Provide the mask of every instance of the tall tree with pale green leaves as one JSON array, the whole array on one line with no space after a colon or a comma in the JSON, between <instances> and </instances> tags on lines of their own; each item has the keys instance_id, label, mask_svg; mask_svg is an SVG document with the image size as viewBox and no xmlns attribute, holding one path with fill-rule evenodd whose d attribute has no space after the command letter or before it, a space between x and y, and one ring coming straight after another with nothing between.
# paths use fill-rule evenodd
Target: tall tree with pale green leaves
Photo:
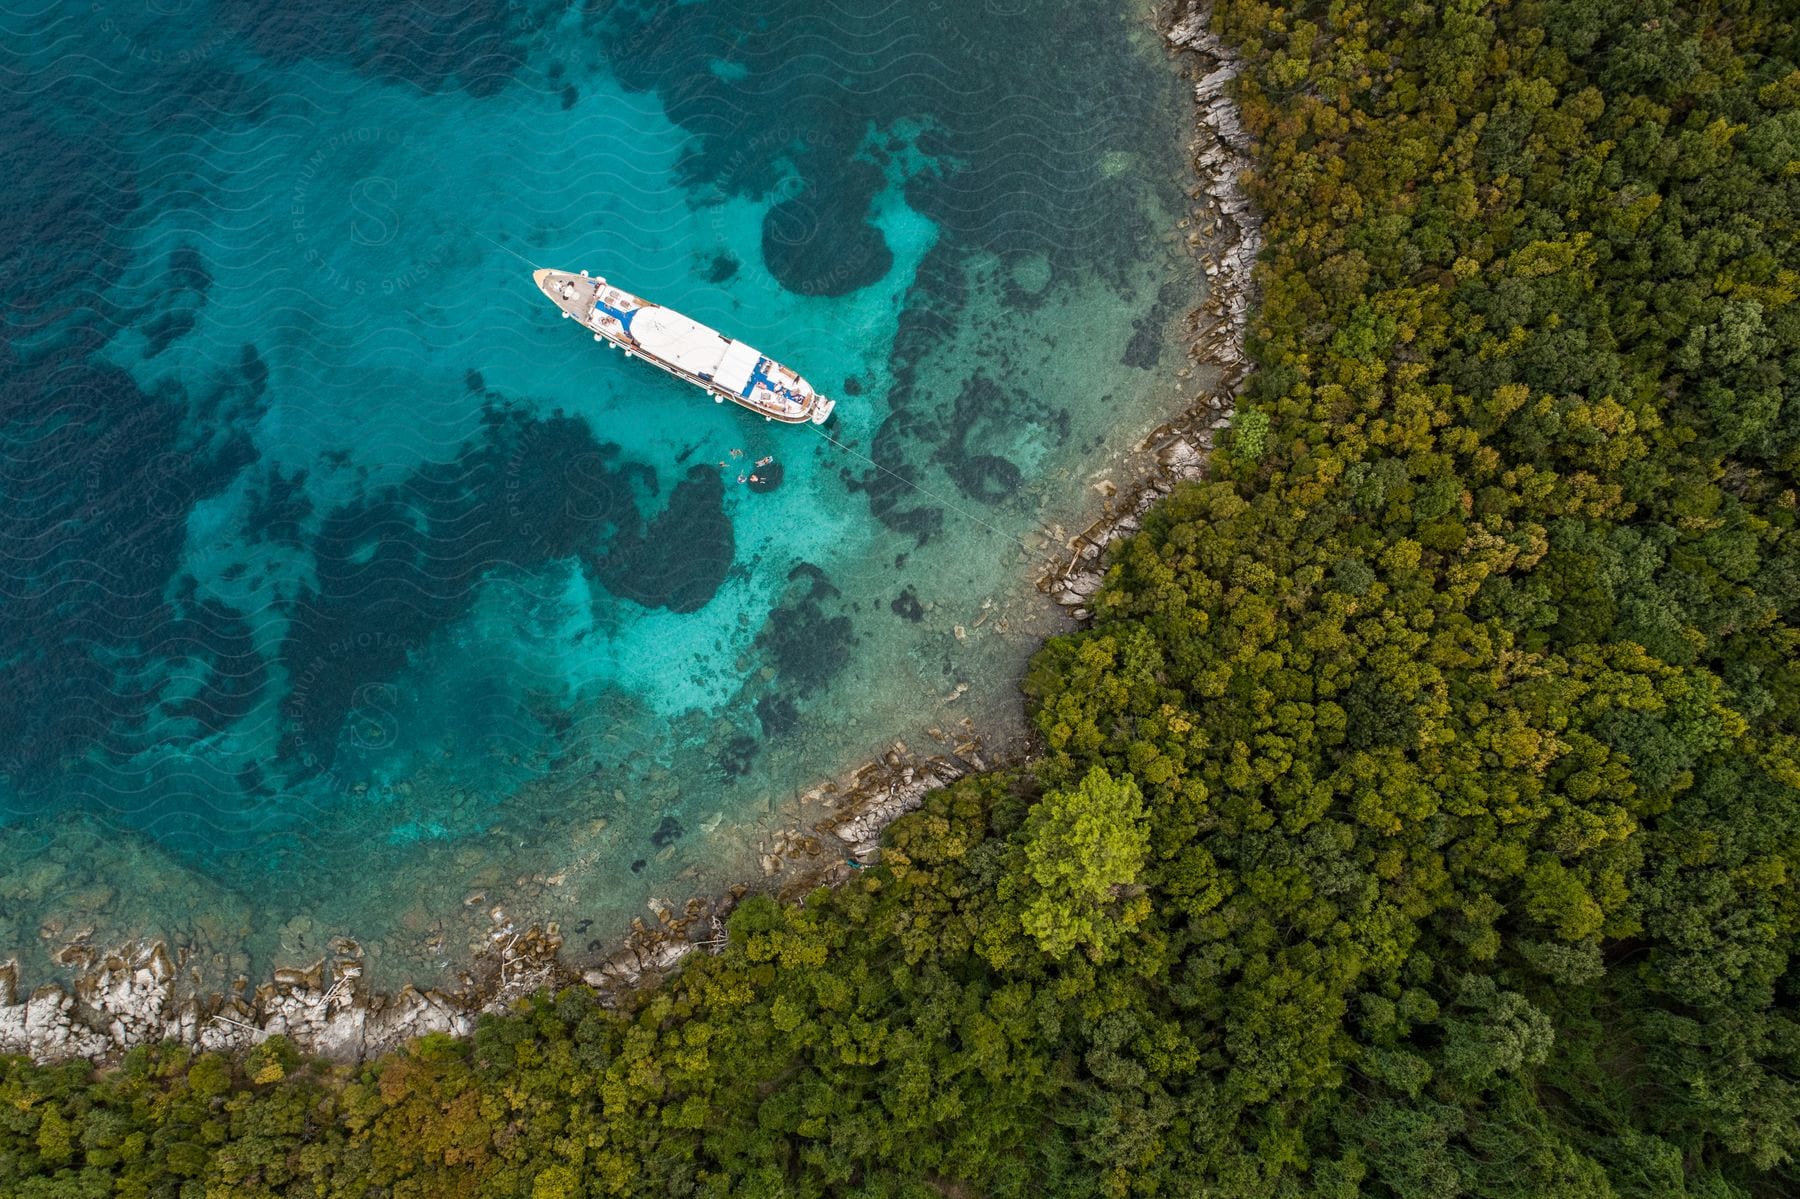
<instances>
[{"instance_id":1,"label":"tall tree with pale green leaves","mask_svg":"<svg viewBox=\"0 0 1800 1199\"><path fill-rule=\"evenodd\" d=\"M1003 901L1015 900L1019 923L1045 953L1059 960L1080 947L1095 961L1103 960L1116 942L1144 920L1151 906L1138 883L1149 849L1149 827L1141 791L1130 775L1117 779L1096 765L1073 788L1049 791L1035 803L1014 840L1009 870L999 890Z\"/></svg>"}]
</instances>

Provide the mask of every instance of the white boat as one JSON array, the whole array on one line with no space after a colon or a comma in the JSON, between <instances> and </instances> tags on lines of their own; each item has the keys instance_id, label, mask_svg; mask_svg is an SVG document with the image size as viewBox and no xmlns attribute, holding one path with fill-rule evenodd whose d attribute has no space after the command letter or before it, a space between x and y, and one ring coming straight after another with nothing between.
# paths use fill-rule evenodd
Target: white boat
<instances>
[{"instance_id":1,"label":"white boat","mask_svg":"<svg viewBox=\"0 0 1800 1199\"><path fill-rule=\"evenodd\" d=\"M834 410L835 402L818 394L805 379L757 350L673 310L628 293L585 271L577 273L540 269L532 276L539 287L565 314L593 332L594 338L650 363L713 394L717 402L731 401L778 422L823 424Z\"/></svg>"}]
</instances>

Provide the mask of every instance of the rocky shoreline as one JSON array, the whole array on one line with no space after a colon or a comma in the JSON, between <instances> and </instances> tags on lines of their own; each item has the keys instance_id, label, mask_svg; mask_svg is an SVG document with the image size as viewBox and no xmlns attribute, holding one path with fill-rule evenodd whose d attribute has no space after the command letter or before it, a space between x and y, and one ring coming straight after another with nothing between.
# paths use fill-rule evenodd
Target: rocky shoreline
<instances>
[{"instance_id":1,"label":"rocky shoreline","mask_svg":"<svg viewBox=\"0 0 1800 1199\"><path fill-rule=\"evenodd\" d=\"M212 1050L241 1051L272 1035L285 1035L306 1051L346 1062L371 1057L428 1033L468 1034L482 1012L494 1012L541 988L586 984L608 1002L664 976L695 951L718 952L724 941L724 916L752 887L743 883L715 899L689 899L682 908L654 904L656 924L636 920L623 945L598 965L580 970L563 960L561 931L555 922L515 929L500 906L489 911L493 931L453 988L378 993L364 988L365 952L356 941L338 936L310 969L279 969L260 987L242 979L224 995L195 986L185 950L150 941L102 949L78 938L55 956L76 978L21 994L17 961L0 962L0 1053L22 1053L42 1062L76 1057L107 1062L134 1046L172 1040ZM1199 181L1189 194L1196 205L1180 228L1209 278L1209 296L1189 318L1189 361L1220 373L1214 384L1138 446L1142 481L1123 493L1104 482L1105 514L1077 535L1057 539L1067 556L1044 565L1037 586L1081 621L1103 578L1098 566L1105 544L1138 530L1143 512L1182 480L1200 478L1216 434L1231 423L1234 390L1245 374L1244 337L1260 235L1239 178L1249 167L1249 143L1226 89L1239 70L1235 59L1209 30L1209 0L1184 0L1164 34L1171 48L1198 61L1196 138L1189 150ZM757 889L786 900L844 879L875 858L882 829L922 804L928 791L989 765L971 727L961 737L941 734L946 752L926 757L897 742L883 758L800 796L799 811L819 810L817 819L794 821L761 847L762 879Z\"/></svg>"},{"instance_id":2,"label":"rocky shoreline","mask_svg":"<svg viewBox=\"0 0 1800 1199\"><path fill-rule=\"evenodd\" d=\"M1250 141L1227 89L1241 69L1237 58L1210 29L1212 0L1183 0L1164 35L1170 47L1197 59L1195 138L1188 152L1200 181L1188 194L1197 205L1180 224L1190 251L1198 256L1210 283L1208 299L1189 316L1188 357L1192 363L1219 371L1216 381L1176 417L1156 428L1139 447L1148 467L1134 490L1108 492L1103 515L1067 542L1068 560L1051 563L1040 576L1038 586L1079 621L1089 618L1089 602L1104 580L1098 562L1107 543L1139 530L1143 513L1181 482L1202 478L1215 437L1232 423L1236 390L1248 372L1244 340L1253 296L1253 268L1261 248L1261 231L1240 179L1251 168ZM1193 368L1184 366L1178 375L1190 378Z\"/></svg>"},{"instance_id":3,"label":"rocky shoreline","mask_svg":"<svg viewBox=\"0 0 1800 1199\"><path fill-rule=\"evenodd\" d=\"M751 888L741 884L716 900L690 899L680 911L660 905L655 926L636 919L623 946L597 966L579 970L562 959L563 934L555 923L514 930L501 907L490 909L494 932L453 989L370 991L363 985L364 949L351 938L333 938L326 954L308 969L277 969L270 980L252 990L246 979L222 996L191 985L186 951L154 940L101 950L82 939L63 947L56 960L77 972L73 984L49 984L21 995L17 961L0 962L0 1053L21 1053L41 1062L80 1057L103 1063L138 1045L175 1041L211 1050L241 1051L273 1035L285 1035L305 1051L345 1062L372 1057L427 1033L468 1034L481 1013L503 1011L512 1001L541 989L586 984L608 1002L658 979L698 949L716 952L725 943L723 917ZM800 807L818 806L824 815L783 829L763 850L764 887L785 901L848 877L877 853L880 832L897 817L921 806L928 791L987 765L973 737L950 752L923 759L898 741L883 759L802 795Z\"/></svg>"}]
</instances>

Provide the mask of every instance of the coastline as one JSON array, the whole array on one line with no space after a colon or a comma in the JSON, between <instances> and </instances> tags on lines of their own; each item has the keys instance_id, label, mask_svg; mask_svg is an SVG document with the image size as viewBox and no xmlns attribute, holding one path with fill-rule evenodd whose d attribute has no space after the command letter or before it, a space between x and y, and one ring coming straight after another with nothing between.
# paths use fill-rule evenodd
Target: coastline
<instances>
[{"instance_id":1,"label":"coastline","mask_svg":"<svg viewBox=\"0 0 1800 1199\"><path fill-rule=\"evenodd\" d=\"M1260 228L1239 178L1251 168L1249 139L1227 90L1240 71L1239 59L1209 30L1213 0L1183 0L1163 33L1174 52L1191 54L1200 65L1194 86L1195 120L1189 163L1200 180L1188 193L1201 207L1179 224L1189 250L1198 254L1209 281L1209 296L1188 318L1187 356L1190 363L1219 371L1217 379L1182 412L1155 428L1138 448L1145 460L1134 488L1108 496L1105 514L1067 542L1072 556L1041 573L1037 585L1079 621L1089 618L1088 602L1104 580L1097 566L1106 543L1139 530L1142 514L1180 482L1204 478L1206 459L1219 432L1232 423L1236 390L1248 373L1244 337L1252 298L1253 270L1261 245ZM1183 367L1177 374L1189 378L1192 367Z\"/></svg>"},{"instance_id":2,"label":"coastline","mask_svg":"<svg viewBox=\"0 0 1800 1199\"><path fill-rule=\"evenodd\" d=\"M136 1045L171 1040L215 1050L242 1050L272 1035L285 1035L305 1051L344 1061L373 1056L426 1033L467 1034L478 1016L541 988L586 984L608 1002L663 975L695 951L717 952L723 941L723 918L738 899L754 890L790 899L853 874L848 858L873 862L881 833L894 819L921 806L928 792L968 773L1028 759L989 762L972 727L947 737L945 753L925 756L898 742L882 757L803 794L798 807L821 815L794 821L761 850L762 877L711 899L691 898L679 910L663 905L653 926L638 918L621 946L597 966L577 968L562 959L563 935L555 922L515 929L500 906L490 910L492 933L453 988L365 992L363 948L351 938L334 938L314 966L282 969L254 989L242 980L226 994L190 990L182 985L187 950L151 940L101 950L79 937L56 953L56 961L78 972L73 982L48 984L21 995L17 961L0 962L0 1052L25 1054L40 1061L79 1057L104 1062ZM1188 361L1177 377L1219 372L1182 413L1161 425L1126 457L1136 483L1122 490L1104 478L1094 485L1106 499L1102 517L1060 543L1056 558L1040 567L1038 587L1080 621L1103 576L1095 567L1107 542L1137 530L1142 512L1181 481L1201 477L1216 433L1230 423L1234 391L1245 371L1243 340L1259 234L1237 177L1248 167L1248 141L1225 90L1238 71L1234 58L1207 30L1211 3L1183 0L1161 32L1174 54L1192 56L1196 112L1189 166L1198 175L1187 195L1196 205L1177 226L1211 281L1207 299L1188 316Z\"/></svg>"},{"instance_id":3,"label":"coastline","mask_svg":"<svg viewBox=\"0 0 1800 1199\"><path fill-rule=\"evenodd\" d=\"M325 954L308 969L280 968L253 990L244 979L224 995L183 986L189 951L157 940L137 942L102 950L81 939L58 950L57 961L78 971L72 983L49 983L21 995L17 960L0 961L0 1053L20 1053L40 1063L75 1058L106 1062L139 1045L174 1041L208 1050L241 1051L273 1035L285 1035L305 1052L344 1062L373 1057L429 1032L466 1036L482 1013L502 1011L511 1001L544 988L590 985L607 1004L662 975L694 952L724 945L723 917L753 886L741 883L715 899L690 898L680 910L663 905L653 926L637 918L621 946L599 964L581 968L562 959L563 935L555 922L514 930L501 907L490 909L493 930L485 948L466 965L455 988L419 989L409 984L391 993L364 990L364 948L351 938L333 937ZM786 828L763 854L764 874L755 889L788 900L851 876L848 858L873 860L882 830L899 816L922 806L926 793L972 771L989 768L973 738L953 752L920 759L898 741L882 761L865 764L840 782L826 782L801 798L825 811L817 821Z\"/></svg>"}]
</instances>

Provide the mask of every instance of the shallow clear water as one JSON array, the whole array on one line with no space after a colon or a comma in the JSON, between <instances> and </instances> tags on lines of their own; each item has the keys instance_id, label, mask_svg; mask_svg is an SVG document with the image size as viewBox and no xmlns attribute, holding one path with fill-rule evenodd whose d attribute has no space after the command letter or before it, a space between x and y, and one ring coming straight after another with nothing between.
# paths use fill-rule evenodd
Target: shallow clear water
<instances>
[{"instance_id":1,"label":"shallow clear water","mask_svg":"<svg viewBox=\"0 0 1800 1199\"><path fill-rule=\"evenodd\" d=\"M1017 682L1032 645L1058 624L1029 585L1052 523L1078 528L1095 507L1094 473L1180 402L1172 326L1200 297L1198 271L1174 243L1189 106L1145 9L1092 0L491 4L167 0L94 7L45 4L0 18L6 333L0 489L0 950L34 962L69 937L171 936L219 975L311 959L332 934L360 937L382 982L433 981L485 935L492 903L603 943L657 896L676 900L755 876L758 845L803 789L904 738L917 747L1019 733ZM526 263L592 271L762 347L840 401L829 433L772 425L593 344L536 293ZM754 492L737 477L766 454L783 470L775 490Z\"/></svg>"}]
</instances>

